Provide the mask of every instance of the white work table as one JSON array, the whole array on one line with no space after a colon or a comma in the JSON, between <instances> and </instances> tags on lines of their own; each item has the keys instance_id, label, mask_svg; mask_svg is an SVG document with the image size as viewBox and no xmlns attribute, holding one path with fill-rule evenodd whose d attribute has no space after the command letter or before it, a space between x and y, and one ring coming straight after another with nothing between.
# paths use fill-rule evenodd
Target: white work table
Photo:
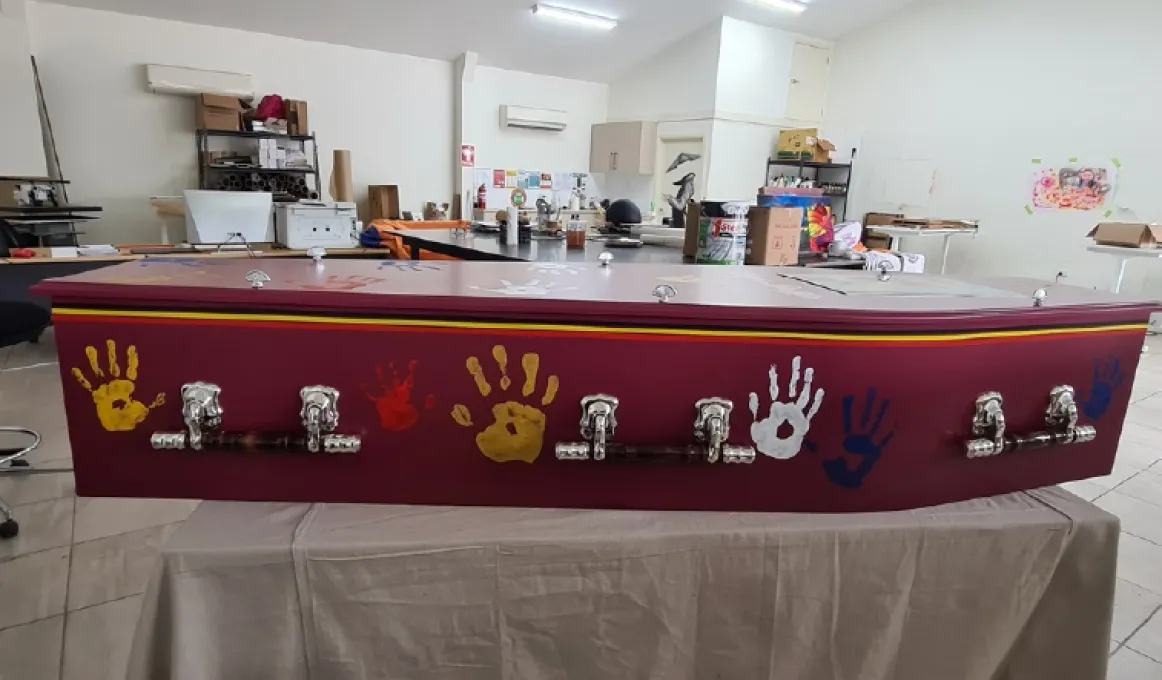
<instances>
[{"instance_id":1,"label":"white work table","mask_svg":"<svg viewBox=\"0 0 1162 680\"><path fill-rule=\"evenodd\" d=\"M1132 258L1150 258L1157 259L1162 258L1162 249L1143 248L1103 245L1092 245L1087 247L1087 251L1101 254L1110 255L1116 258L1117 264L1116 277L1113 289L1113 293L1120 293L1128 261Z\"/></svg>"},{"instance_id":2,"label":"white work table","mask_svg":"<svg viewBox=\"0 0 1162 680\"><path fill-rule=\"evenodd\" d=\"M867 228L891 237L891 250L899 250L899 240L904 237L923 236L940 236L944 238L940 273L944 274L946 270L947 258L950 247L951 237L961 235L976 235L978 230L974 228L929 228L886 226L873 226Z\"/></svg>"}]
</instances>

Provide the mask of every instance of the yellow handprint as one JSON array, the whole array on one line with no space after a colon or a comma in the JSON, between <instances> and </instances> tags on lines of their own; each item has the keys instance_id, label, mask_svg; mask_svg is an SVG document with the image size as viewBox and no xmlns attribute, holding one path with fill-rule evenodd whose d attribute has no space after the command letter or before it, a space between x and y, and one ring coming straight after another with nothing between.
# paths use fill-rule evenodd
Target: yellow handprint
<instances>
[{"instance_id":1,"label":"yellow handprint","mask_svg":"<svg viewBox=\"0 0 1162 680\"><path fill-rule=\"evenodd\" d=\"M132 399L139 366L139 359L136 347L131 345L126 352L127 367L124 380L120 378L121 372L117 357L115 341L106 340L109 382L98 385L95 389L80 368L73 368L72 373L80 385L91 393L101 425L108 431L132 431L145 420L151 410L165 404L165 393L158 394L149 406L145 406L142 402ZM88 345L85 350L95 381L102 381L106 374L100 367L97 348Z\"/></svg>"},{"instance_id":2,"label":"yellow handprint","mask_svg":"<svg viewBox=\"0 0 1162 680\"><path fill-rule=\"evenodd\" d=\"M546 424L546 415L536 407L514 401L505 401L492 406L493 423L476 435L478 449L487 457L496 462L534 462L541 452ZM529 397L535 392L540 359L538 354L528 353L522 356L521 363L525 377L521 390L523 397ZM466 367L481 395L486 397L491 394L492 388L477 357L468 357ZM504 346L496 345L492 352L501 374L499 385L501 392L507 392L513 383L507 372L508 356ZM464 427L473 427L471 413L466 406L457 403L451 413L455 422ZM550 375L540 405L547 406L553 402L559 389L559 378L555 375Z\"/></svg>"}]
</instances>

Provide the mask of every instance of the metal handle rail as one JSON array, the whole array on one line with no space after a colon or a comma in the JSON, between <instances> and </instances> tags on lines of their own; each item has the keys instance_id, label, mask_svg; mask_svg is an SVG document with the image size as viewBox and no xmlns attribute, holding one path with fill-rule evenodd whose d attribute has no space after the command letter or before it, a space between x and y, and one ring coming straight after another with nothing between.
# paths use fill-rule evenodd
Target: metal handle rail
<instances>
[{"instance_id":1,"label":"metal handle rail","mask_svg":"<svg viewBox=\"0 0 1162 680\"><path fill-rule=\"evenodd\" d=\"M637 463L690 464L749 464L755 461L755 449L748 446L733 446L726 443L730 435L729 421L733 406L731 401L719 398L701 399L695 405L694 438L698 444L682 445L629 445L611 442L617 427L616 411L620 400L610 395L598 394L582 397L580 431L583 442L561 442L555 446L556 458L562 461L609 461Z\"/></svg>"},{"instance_id":2,"label":"metal handle rail","mask_svg":"<svg viewBox=\"0 0 1162 680\"><path fill-rule=\"evenodd\" d=\"M228 432L219 431L222 422L223 410L220 400L222 388L212 383L196 382L184 385L182 389L184 432L156 432L151 437L151 446L158 450L210 450L221 451L322 453L326 454L355 453L361 449L361 436L334 434L339 422L338 390L325 386L304 387L299 391L302 404L300 415L304 431L292 433Z\"/></svg>"}]
</instances>

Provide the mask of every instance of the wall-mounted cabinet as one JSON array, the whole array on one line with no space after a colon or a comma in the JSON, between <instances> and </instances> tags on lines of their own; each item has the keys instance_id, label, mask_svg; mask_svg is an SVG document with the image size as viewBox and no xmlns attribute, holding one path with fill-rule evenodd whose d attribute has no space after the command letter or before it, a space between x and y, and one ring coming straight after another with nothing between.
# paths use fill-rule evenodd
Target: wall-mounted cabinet
<instances>
[{"instance_id":1,"label":"wall-mounted cabinet","mask_svg":"<svg viewBox=\"0 0 1162 680\"><path fill-rule=\"evenodd\" d=\"M654 173L656 163L657 127L656 123L638 121L597 124L592 126L590 173L613 173L650 175Z\"/></svg>"},{"instance_id":2,"label":"wall-mounted cabinet","mask_svg":"<svg viewBox=\"0 0 1162 680\"><path fill-rule=\"evenodd\" d=\"M795 43L790 69L790 81L785 116L789 119L817 123L823 120L827 97L831 63L831 50L806 43Z\"/></svg>"}]
</instances>

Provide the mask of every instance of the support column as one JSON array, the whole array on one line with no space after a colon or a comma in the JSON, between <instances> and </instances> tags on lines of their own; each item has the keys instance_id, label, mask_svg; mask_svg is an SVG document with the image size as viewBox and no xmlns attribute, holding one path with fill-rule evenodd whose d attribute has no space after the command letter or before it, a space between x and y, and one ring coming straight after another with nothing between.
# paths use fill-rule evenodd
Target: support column
<instances>
[{"instance_id":1,"label":"support column","mask_svg":"<svg viewBox=\"0 0 1162 680\"><path fill-rule=\"evenodd\" d=\"M467 128L468 112L472 110L473 102L473 85L479 57L478 53L469 51L461 55L454 63L454 110L453 153L454 185L457 197L453 206L453 214L464 220L471 220L472 216L473 197L476 191L473 185L473 168L462 168L460 154L462 144L472 144Z\"/></svg>"}]
</instances>

